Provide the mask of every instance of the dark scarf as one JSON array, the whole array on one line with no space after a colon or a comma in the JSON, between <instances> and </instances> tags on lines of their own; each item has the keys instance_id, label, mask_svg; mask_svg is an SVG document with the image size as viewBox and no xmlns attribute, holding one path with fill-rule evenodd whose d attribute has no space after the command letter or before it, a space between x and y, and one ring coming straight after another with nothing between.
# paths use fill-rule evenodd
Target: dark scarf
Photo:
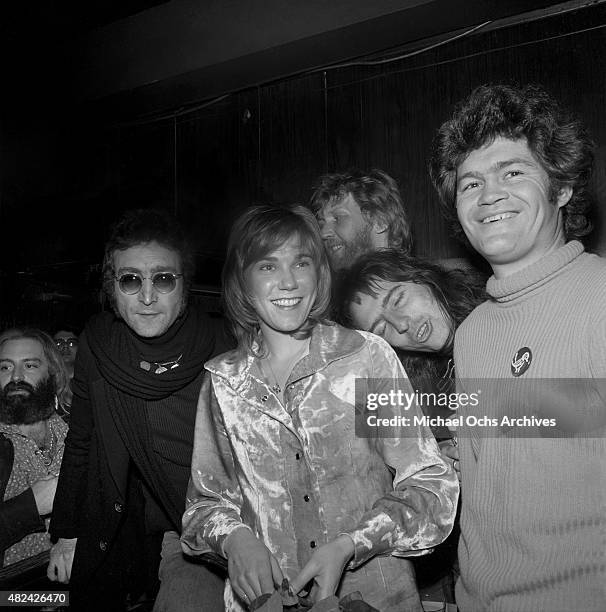
<instances>
[{"instance_id":1,"label":"dark scarf","mask_svg":"<svg viewBox=\"0 0 606 612\"><path fill-rule=\"evenodd\" d=\"M163 335L153 338L143 338L137 335L121 320L109 313L102 313L90 321L87 332L87 339L103 378L113 387L122 393L144 400L157 400L165 398L189 384L201 371L205 362L214 353L216 336L212 323L202 311L190 307ZM181 354L183 355L177 368L158 375L140 368L142 358L148 361L164 361L177 358Z\"/></svg>"},{"instance_id":2,"label":"dark scarf","mask_svg":"<svg viewBox=\"0 0 606 612\"><path fill-rule=\"evenodd\" d=\"M179 317L167 332L157 338L140 338L123 322L110 313L101 313L89 322L86 332L88 342L104 381L104 390L107 404L125 444L143 479L161 507L165 510L176 530L180 532L182 507L176 500L177 494L163 475L162 467L156 463L155 455L152 451L151 433L145 411L145 401L162 400L188 385L201 373L204 364L215 352L216 328L203 312L190 307L183 316ZM164 361L176 358L182 354L178 367L158 375L140 368L142 358L148 361Z\"/></svg>"}]
</instances>

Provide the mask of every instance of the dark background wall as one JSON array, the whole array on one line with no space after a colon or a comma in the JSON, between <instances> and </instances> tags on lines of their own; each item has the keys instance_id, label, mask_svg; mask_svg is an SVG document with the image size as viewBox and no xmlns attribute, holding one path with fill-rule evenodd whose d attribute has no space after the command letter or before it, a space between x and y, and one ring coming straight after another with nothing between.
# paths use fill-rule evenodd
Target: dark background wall
<instances>
[{"instance_id":1,"label":"dark background wall","mask_svg":"<svg viewBox=\"0 0 606 612\"><path fill-rule=\"evenodd\" d=\"M585 118L597 144L595 187L597 197L596 232L590 247L606 252L602 207L606 193L606 119L604 111L606 69L606 7L600 4L511 25L494 23L467 36L410 57L372 65L343 66L295 76L233 92L195 107L194 103L134 118L132 97L99 99L72 107L53 103L53 90L48 87L3 118L2 189L0 202L2 319L7 322L38 317L53 325L57 318L83 319L95 306L101 248L110 222L125 208L162 206L171 209L194 230L198 242L199 286L218 286L226 234L235 214L254 201L307 202L313 181L323 172L341 170L353 166L382 168L398 180L410 213L417 254L426 257L456 257L464 254L441 218L435 194L427 176L427 155L435 130L449 114L453 104L481 82L539 82ZM420 49L437 40L429 39L381 54L383 59Z\"/></svg>"}]
</instances>

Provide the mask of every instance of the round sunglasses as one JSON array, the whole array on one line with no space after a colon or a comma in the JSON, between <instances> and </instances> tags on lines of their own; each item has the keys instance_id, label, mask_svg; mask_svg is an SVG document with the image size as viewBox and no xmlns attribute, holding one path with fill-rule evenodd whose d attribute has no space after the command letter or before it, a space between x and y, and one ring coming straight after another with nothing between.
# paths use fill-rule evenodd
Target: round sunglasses
<instances>
[{"instance_id":1,"label":"round sunglasses","mask_svg":"<svg viewBox=\"0 0 606 612\"><path fill-rule=\"evenodd\" d=\"M133 295L137 293L141 290L144 280L151 279L153 287L160 293L165 294L172 292L176 288L177 280L184 275L165 272L154 273L151 277L144 277L135 273L125 273L118 277L114 277L117 282L121 292L128 295Z\"/></svg>"},{"instance_id":2,"label":"round sunglasses","mask_svg":"<svg viewBox=\"0 0 606 612\"><path fill-rule=\"evenodd\" d=\"M70 338L58 338L54 340L55 344L58 348L61 348L62 346L66 346L70 348L73 348L78 346L78 340L75 336Z\"/></svg>"}]
</instances>

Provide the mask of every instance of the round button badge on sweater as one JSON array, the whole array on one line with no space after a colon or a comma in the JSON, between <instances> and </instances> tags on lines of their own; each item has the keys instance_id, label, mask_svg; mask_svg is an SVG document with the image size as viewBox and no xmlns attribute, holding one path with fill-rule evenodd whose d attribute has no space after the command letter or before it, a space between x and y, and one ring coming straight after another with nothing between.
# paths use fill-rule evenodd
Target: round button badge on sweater
<instances>
[{"instance_id":1,"label":"round button badge on sweater","mask_svg":"<svg viewBox=\"0 0 606 612\"><path fill-rule=\"evenodd\" d=\"M511 371L514 377L519 377L525 373L528 369L532 361L532 354L531 350L527 347L522 347L516 351L511 362Z\"/></svg>"}]
</instances>

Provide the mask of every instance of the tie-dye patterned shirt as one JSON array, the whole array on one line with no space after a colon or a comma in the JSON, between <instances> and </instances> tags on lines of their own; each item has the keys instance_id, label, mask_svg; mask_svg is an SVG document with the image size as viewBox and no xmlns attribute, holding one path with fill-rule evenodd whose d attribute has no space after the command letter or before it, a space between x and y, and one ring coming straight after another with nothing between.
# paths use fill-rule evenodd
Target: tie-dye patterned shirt
<instances>
[{"instance_id":1,"label":"tie-dye patterned shirt","mask_svg":"<svg viewBox=\"0 0 606 612\"><path fill-rule=\"evenodd\" d=\"M48 425L54 440L53 454L47 466L34 440L22 434L18 426L0 423L0 431L11 440L14 450L14 460L10 478L7 485L4 497L4 501L11 499L22 493L37 481L50 475L58 476L62 460L66 435L68 430L68 425L56 413L48 419ZM38 533L31 533L5 551L4 558L4 567L48 550L51 546L50 534L48 534L49 518L45 519L46 532Z\"/></svg>"}]
</instances>

